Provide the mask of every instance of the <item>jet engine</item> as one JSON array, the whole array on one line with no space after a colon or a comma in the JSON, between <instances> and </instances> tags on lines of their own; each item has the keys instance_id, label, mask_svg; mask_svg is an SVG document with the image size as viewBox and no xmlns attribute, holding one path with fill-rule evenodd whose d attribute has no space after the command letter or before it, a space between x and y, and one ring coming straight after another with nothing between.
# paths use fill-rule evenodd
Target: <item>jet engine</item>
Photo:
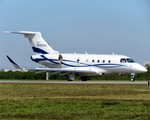
<instances>
[{"instance_id":1,"label":"jet engine","mask_svg":"<svg viewBox=\"0 0 150 120\"><path fill-rule=\"evenodd\" d=\"M46 54L42 55L32 55L31 58L33 61L37 62L45 60L53 61L53 62L61 64L63 60L63 56L60 54Z\"/></svg>"}]
</instances>

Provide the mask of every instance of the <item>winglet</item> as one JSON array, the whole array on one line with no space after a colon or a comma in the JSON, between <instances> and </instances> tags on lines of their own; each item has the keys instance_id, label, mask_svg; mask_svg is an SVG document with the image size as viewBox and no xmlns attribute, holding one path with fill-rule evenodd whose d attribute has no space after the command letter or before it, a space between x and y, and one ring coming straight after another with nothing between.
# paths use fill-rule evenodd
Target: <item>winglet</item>
<instances>
[{"instance_id":1,"label":"winglet","mask_svg":"<svg viewBox=\"0 0 150 120\"><path fill-rule=\"evenodd\" d=\"M19 67L8 55L7 57L14 67L18 69L23 69Z\"/></svg>"}]
</instances>

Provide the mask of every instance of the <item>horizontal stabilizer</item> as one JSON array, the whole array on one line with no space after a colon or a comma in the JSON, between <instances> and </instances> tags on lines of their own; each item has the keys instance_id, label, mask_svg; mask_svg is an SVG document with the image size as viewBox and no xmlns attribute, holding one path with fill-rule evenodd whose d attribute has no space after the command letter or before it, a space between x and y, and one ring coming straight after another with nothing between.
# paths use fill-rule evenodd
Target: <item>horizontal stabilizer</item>
<instances>
[{"instance_id":1,"label":"horizontal stabilizer","mask_svg":"<svg viewBox=\"0 0 150 120\"><path fill-rule=\"evenodd\" d=\"M30 42L32 48L35 54L58 54L59 52L52 49L48 43L43 39L41 33L39 32L23 31L15 32L8 31L4 31L5 33L20 34L24 35L24 37L28 38Z\"/></svg>"},{"instance_id":2,"label":"horizontal stabilizer","mask_svg":"<svg viewBox=\"0 0 150 120\"><path fill-rule=\"evenodd\" d=\"M4 31L4 33L8 33L17 34L28 34L35 35L36 33L37 32L24 31L14 32L8 31Z\"/></svg>"},{"instance_id":3,"label":"horizontal stabilizer","mask_svg":"<svg viewBox=\"0 0 150 120\"><path fill-rule=\"evenodd\" d=\"M7 57L11 63L12 63L14 67L18 69L23 69L19 67L8 55Z\"/></svg>"}]
</instances>

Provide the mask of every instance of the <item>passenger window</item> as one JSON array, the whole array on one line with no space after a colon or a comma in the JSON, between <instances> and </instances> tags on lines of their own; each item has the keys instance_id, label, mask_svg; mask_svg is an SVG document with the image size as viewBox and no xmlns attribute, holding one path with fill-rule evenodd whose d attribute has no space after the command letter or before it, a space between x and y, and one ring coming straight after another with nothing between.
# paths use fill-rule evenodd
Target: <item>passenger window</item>
<instances>
[{"instance_id":1,"label":"passenger window","mask_svg":"<svg viewBox=\"0 0 150 120\"><path fill-rule=\"evenodd\" d=\"M77 59L77 63L79 63L79 59Z\"/></svg>"},{"instance_id":2,"label":"passenger window","mask_svg":"<svg viewBox=\"0 0 150 120\"><path fill-rule=\"evenodd\" d=\"M86 62L88 62L88 59L86 59Z\"/></svg>"},{"instance_id":3,"label":"passenger window","mask_svg":"<svg viewBox=\"0 0 150 120\"><path fill-rule=\"evenodd\" d=\"M125 63L126 61L125 57L124 59L123 57L120 61L121 63Z\"/></svg>"},{"instance_id":4,"label":"passenger window","mask_svg":"<svg viewBox=\"0 0 150 120\"><path fill-rule=\"evenodd\" d=\"M111 60L109 60L108 63L111 63Z\"/></svg>"},{"instance_id":5,"label":"passenger window","mask_svg":"<svg viewBox=\"0 0 150 120\"><path fill-rule=\"evenodd\" d=\"M105 63L105 60L103 60L103 63Z\"/></svg>"},{"instance_id":6,"label":"passenger window","mask_svg":"<svg viewBox=\"0 0 150 120\"><path fill-rule=\"evenodd\" d=\"M91 61L94 62L94 60Z\"/></svg>"},{"instance_id":7,"label":"passenger window","mask_svg":"<svg viewBox=\"0 0 150 120\"><path fill-rule=\"evenodd\" d=\"M101 62L99 61L101 60L97 60L97 63Z\"/></svg>"}]
</instances>

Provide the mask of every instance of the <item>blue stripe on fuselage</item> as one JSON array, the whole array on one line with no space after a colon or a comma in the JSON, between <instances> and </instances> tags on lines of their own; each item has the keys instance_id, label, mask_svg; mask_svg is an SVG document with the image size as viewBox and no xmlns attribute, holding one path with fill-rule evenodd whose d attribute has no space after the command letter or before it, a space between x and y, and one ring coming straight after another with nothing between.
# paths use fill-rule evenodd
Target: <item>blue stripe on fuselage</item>
<instances>
[{"instance_id":1,"label":"blue stripe on fuselage","mask_svg":"<svg viewBox=\"0 0 150 120\"><path fill-rule=\"evenodd\" d=\"M60 63L66 66L73 67L90 67L94 66L104 68L112 68L117 67L124 66L128 67L126 65L116 64L109 63L107 64L94 64L92 65L84 63L80 63L80 65L72 65L65 63L65 61L68 62L72 63L76 63L76 61L66 60L64 60ZM41 61L45 61L46 60L51 62L55 64L60 64L58 62L54 62L59 60L55 59L49 59L47 58L43 55L40 56L44 59L34 59L33 61L37 62Z\"/></svg>"}]
</instances>

